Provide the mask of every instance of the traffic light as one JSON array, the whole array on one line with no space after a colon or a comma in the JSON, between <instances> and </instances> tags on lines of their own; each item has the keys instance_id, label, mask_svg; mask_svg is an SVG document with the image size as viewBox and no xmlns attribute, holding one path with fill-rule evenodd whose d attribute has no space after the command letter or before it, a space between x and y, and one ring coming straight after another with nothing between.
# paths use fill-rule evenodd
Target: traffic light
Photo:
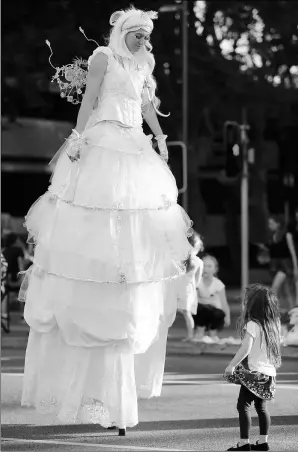
<instances>
[{"instance_id":1,"label":"traffic light","mask_svg":"<svg viewBox=\"0 0 298 452\"><path fill-rule=\"evenodd\" d=\"M225 158L225 168L226 176L232 178L237 176L241 170L241 162L242 158L241 153L241 148L240 131L238 123L225 123L224 134Z\"/></svg>"}]
</instances>

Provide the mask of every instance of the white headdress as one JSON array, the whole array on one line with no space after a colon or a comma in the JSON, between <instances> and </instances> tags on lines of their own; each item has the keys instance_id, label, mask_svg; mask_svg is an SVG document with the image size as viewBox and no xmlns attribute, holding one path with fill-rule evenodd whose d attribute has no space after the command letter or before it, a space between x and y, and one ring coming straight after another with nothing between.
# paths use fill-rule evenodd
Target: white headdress
<instances>
[{"instance_id":1,"label":"white headdress","mask_svg":"<svg viewBox=\"0 0 298 452\"><path fill-rule=\"evenodd\" d=\"M133 60L136 58L129 50L126 45L125 38L127 33L141 29L145 30L147 33L151 33L154 27L153 20L157 18L158 14L154 11L149 11L147 12L133 8L131 8L125 11L117 11L113 13L110 19L110 23L113 27L110 35L109 44L111 48L117 55Z\"/></svg>"}]
</instances>

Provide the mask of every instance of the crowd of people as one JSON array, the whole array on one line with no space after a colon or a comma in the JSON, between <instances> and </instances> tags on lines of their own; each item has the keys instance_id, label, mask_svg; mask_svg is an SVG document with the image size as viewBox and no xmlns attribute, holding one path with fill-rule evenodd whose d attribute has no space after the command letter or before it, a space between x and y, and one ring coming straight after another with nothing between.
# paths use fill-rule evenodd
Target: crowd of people
<instances>
[{"instance_id":1,"label":"crowd of people","mask_svg":"<svg viewBox=\"0 0 298 452\"><path fill-rule=\"evenodd\" d=\"M225 285L217 276L219 265L217 258L209 254L203 254L204 247L202 239L199 234L195 233L190 239L193 246L193 253L190 257L187 266L188 289L186 297L178 299L178 311L184 316L186 327L186 335L183 341L200 342L210 344L219 342L218 332L224 328L230 326L231 321L230 310L227 300ZM287 323L288 314L298 303L298 209L296 210L294 221L287 225L283 215L269 216L268 227L270 239L268 243L260 245L259 261L262 265L266 264L272 278L271 290L283 301L280 308L283 323ZM197 255L203 258L199 259Z\"/></svg>"}]
</instances>

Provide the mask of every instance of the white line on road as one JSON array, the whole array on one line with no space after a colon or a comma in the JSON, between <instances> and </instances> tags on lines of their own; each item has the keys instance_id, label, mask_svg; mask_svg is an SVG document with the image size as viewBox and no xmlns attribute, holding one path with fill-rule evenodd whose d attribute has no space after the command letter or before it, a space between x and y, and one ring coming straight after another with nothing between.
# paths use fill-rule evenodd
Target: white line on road
<instances>
[{"instance_id":1,"label":"white line on road","mask_svg":"<svg viewBox=\"0 0 298 452\"><path fill-rule=\"evenodd\" d=\"M217 380L199 380L191 379L193 380L184 379L174 380L166 376L163 382L163 386L174 386L178 384L189 385L189 386L193 385L202 386L210 385L215 386L224 386L228 388L232 388L236 387L226 382L221 382ZM287 389L296 390L298 389L297 380L282 380L281 382L277 382L277 387L280 389ZM1 373L1 377L23 377L24 373L7 373L3 372L5 373ZM297 373L281 373L281 375L294 375ZM281 384L287 381L288 383L287 385ZM196 375L192 375L192 378L195 378ZM201 374L196 374L199 376ZM217 374L220 375L222 374Z\"/></svg>"},{"instance_id":2,"label":"white line on road","mask_svg":"<svg viewBox=\"0 0 298 452\"><path fill-rule=\"evenodd\" d=\"M207 378L214 377L214 378L218 377L222 377L223 373L217 374L190 374L184 375L186 374L177 373L174 375L171 373L166 373L165 376L165 380L168 381L175 381L175 378L180 378L178 377L183 376L185 378L191 378L193 379L197 377L203 378ZM2 372L2 375L13 376L22 376L25 374L22 372L12 372L14 373L8 372ZM298 372L278 372L278 376L294 375L298 375Z\"/></svg>"},{"instance_id":3,"label":"white line on road","mask_svg":"<svg viewBox=\"0 0 298 452\"><path fill-rule=\"evenodd\" d=\"M1 376L18 377L23 377L24 375L24 373L17 373L1 372Z\"/></svg>"},{"instance_id":4,"label":"white line on road","mask_svg":"<svg viewBox=\"0 0 298 452\"><path fill-rule=\"evenodd\" d=\"M298 390L298 385L295 385L297 386L291 384L285 385L281 385L277 383L277 386L275 386L279 389L285 389Z\"/></svg>"},{"instance_id":5,"label":"white line on road","mask_svg":"<svg viewBox=\"0 0 298 452\"><path fill-rule=\"evenodd\" d=\"M16 443L21 443L42 444L55 445L76 446L81 447L83 446L87 448L108 449L134 450L139 451L149 451L172 452L192 452L186 449L181 450L181 449L158 448L154 447L134 446L127 445L127 446L115 444L111 445L107 444L97 444L78 442L59 441L47 440L35 440L8 438L3 438L2 436L2 441L8 441Z\"/></svg>"}]
</instances>

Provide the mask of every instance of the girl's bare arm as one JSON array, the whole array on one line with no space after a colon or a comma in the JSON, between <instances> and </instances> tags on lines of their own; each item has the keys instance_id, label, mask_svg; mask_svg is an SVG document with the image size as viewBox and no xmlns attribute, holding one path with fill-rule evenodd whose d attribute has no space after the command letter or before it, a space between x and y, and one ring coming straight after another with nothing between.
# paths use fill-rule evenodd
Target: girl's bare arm
<instances>
[{"instance_id":1,"label":"girl's bare arm","mask_svg":"<svg viewBox=\"0 0 298 452\"><path fill-rule=\"evenodd\" d=\"M248 333L246 333L241 346L236 354L229 364L226 369L226 373L228 374L233 373L233 371L237 365L241 363L249 354L251 350L253 343L253 337Z\"/></svg>"}]
</instances>

